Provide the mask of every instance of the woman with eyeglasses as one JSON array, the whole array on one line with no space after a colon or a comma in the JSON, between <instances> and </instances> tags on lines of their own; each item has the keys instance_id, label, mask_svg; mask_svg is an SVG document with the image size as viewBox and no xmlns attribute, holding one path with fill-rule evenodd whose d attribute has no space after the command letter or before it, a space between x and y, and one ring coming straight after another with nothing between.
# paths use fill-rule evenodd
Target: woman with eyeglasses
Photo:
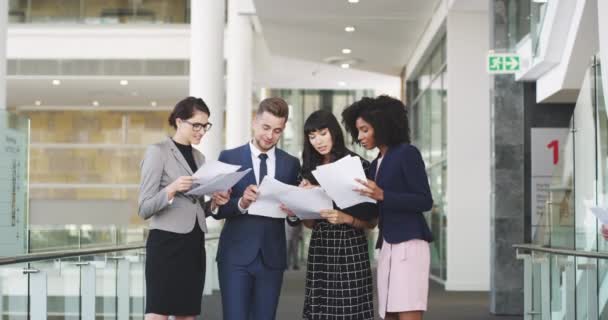
<instances>
[{"instance_id":1,"label":"woman with eyeglasses","mask_svg":"<svg viewBox=\"0 0 608 320\"><path fill-rule=\"evenodd\" d=\"M205 221L205 217L229 200L228 192L217 193L207 202L202 198L186 195L193 185L193 174L205 161L203 154L191 146L200 143L202 138L212 125L209 121L210 110L201 98L189 97L177 103L169 117L169 123L175 130L175 135L148 147L141 165L141 178L139 198L139 215L149 221L150 232L146 244L146 265L145 269L146 287L146 320L167 320L171 315L180 320L191 320L201 313L201 303L205 274L205 259L204 234L207 230Z\"/></svg>"}]
</instances>

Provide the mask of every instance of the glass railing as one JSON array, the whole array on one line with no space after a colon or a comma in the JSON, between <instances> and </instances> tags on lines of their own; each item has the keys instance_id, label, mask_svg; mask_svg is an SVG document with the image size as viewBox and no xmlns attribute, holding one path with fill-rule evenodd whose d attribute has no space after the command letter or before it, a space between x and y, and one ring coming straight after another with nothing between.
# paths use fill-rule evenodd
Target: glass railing
<instances>
[{"instance_id":1,"label":"glass railing","mask_svg":"<svg viewBox=\"0 0 608 320\"><path fill-rule=\"evenodd\" d=\"M29 235L29 253L56 251L104 246L123 245L143 242L147 237L148 229L143 226L120 226L112 225L104 226L82 225L63 225L49 226L32 225L28 227Z\"/></svg>"},{"instance_id":2,"label":"glass railing","mask_svg":"<svg viewBox=\"0 0 608 320\"><path fill-rule=\"evenodd\" d=\"M524 261L524 320L543 320L547 319L572 320L596 320L608 318L608 308L606 302L608 298L608 253L590 251L559 249L549 248L537 245L516 245L518 258Z\"/></svg>"},{"instance_id":3,"label":"glass railing","mask_svg":"<svg viewBox=\"0 0 608 320\"><path fill-rule=\"evenodd\" d=\"M132 319L143 319L145 307L145 251L143 241L134 244L27 254L18 256L0 258L0 319ZM217 294L219 287L215 257L217 250L217 237L207 236L205 244L207 266L204 295Z\"/></svg>"},{"instance_id":4,"label":"glass railing","mask_svg":"<svg viewBox=\"0 0 608 320\"><path fill-rule=\"evenodd\" d=\"M182 24L189 23L190 9L190 0L149 0L127 1L85 0L9 0L9 22L18 24L27 23L62 24L80 23L85 24Z\"/></svg>"},{"instance_id":5,"label":"glass railing","mask_svg":"<svg viewBox=\"0 0 608 320\"><path fill-rule=\"evenodd\" d=\"M533 228L533 244L518 245L518 255L524 262L524 282L525 312L524 319L594 320L599 319L608 319L608 241L602 238L599 231L601 224L590 211L590 207L598 206L606 208L608 199L608 153L606 145L608 138L608 119L603 91L603 76L600 61L595 57L584 78L571 122L570 132L560 155L564 160L562 165L555 169L547 203L547 213Z\"/></svg>"}]
</instances>

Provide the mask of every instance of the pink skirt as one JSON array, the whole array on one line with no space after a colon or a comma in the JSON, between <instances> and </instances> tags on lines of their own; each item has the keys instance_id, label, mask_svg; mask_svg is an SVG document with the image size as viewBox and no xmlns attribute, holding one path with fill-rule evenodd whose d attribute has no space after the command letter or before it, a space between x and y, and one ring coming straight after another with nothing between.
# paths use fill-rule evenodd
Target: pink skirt
<instances>
[{"instance_id":1,"label":"pink skirt","mask_svg":"<svg viewBox=\"0 0 608 320\"><path fill-rule=\"evenodd\" d=\"M391 244L384 241L379 255L377 273L379 313L381 318L385 318L386 312L426 311L427 307L430 264L430 250L429 243L423 240L416 239L396 244Z\"/></svg>"}]
</instances>

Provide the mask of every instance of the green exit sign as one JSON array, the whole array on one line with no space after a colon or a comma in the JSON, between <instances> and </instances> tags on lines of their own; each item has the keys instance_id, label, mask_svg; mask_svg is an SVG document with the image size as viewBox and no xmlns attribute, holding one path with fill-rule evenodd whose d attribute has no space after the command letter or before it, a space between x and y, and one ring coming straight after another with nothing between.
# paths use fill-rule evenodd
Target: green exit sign
<instances>
[{"instance_id":1,"label":"green exit sign","mask_svg":"<svg viewBox=\"0 0 608 320\"><path fill-rule=\"evenodd\" d=\"M519 71L521 67L520 56L516 54L501 54L489 53L487 61L487 69L489 73L498 74L503 74L514 73Z\"/></svg>"}]
</instances>

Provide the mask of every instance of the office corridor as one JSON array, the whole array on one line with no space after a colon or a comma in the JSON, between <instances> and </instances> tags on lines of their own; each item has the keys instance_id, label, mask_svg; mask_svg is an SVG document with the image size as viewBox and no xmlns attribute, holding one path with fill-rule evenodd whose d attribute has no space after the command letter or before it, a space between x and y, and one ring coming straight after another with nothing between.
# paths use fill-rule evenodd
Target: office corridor
<instances>
[{"instance_id":1,"label":"office corridor","mask_svg":"<svg viewBox=\"0 0 608 320\"><path fill-rule=\"evenodd\" d=\"M495 316L491 315L488 310L489 303L489 297L487 292L447 292L443 290L443 287L431 281L430 287L429 300L429 310L424 317L425 320L519 320L523 317ZM283 286L277 316L277 320L291 320L300 319L302 310L304 290L304 285L305 271L289 271L285 273ZM221 306L221 300L218 292L213 295L205 297L203 308L204 320L218 320L222 319Z\"/></svg>"}]
</instances>

